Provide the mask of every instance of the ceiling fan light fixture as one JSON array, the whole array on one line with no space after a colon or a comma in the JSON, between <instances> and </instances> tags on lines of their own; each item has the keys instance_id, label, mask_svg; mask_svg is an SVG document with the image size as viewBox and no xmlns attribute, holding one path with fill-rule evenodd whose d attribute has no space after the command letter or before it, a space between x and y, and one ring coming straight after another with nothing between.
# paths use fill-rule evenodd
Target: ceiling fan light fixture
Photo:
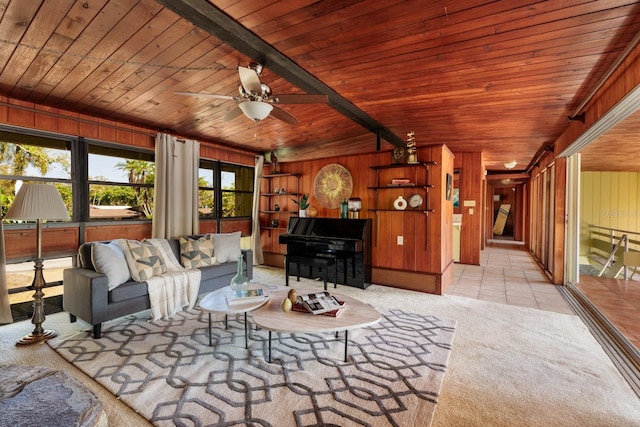
<instances>
[{"instance_id":1,"label":"ceiling fan light fixture","mask_svg":"<svg viewBox=\"0 0 640 427\"><path fill-rule=\"evenodd\" d=\"M505 168L509 169L513 169L517 164L518 163L514 160L504 163Z\"/></svg>"},{"instance_id":2,"label":"ceiling fan light fixture","mask_svg":"<svg viewBox=\"0 0 640 427\"><path fill-rule=\"evenodd\" d=\"M271 104L265 102L257 101L246 101L239 104L239 107L246 116L252 120L257 122L264 119L269 115L273 108Z\"/></svg>"}]
</instances>

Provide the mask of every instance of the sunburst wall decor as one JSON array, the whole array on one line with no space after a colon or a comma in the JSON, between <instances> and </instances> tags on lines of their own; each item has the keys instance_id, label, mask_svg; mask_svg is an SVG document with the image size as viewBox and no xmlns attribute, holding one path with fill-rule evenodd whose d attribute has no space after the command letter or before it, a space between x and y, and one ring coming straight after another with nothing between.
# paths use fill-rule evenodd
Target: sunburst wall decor
<instances>
[{"instance_id":1,"label":"sunburst wall decor","mask_svg":"<svg viewBox=\"0 0 640 427\"><path fill-rule=\"evenodd\" d=\"M314 186L315 197L320 205L326 208L331 209L339 208L341 203L345 200L350 198L353 188L353 183L351 175L346 168L338 164L329 164L320 169L315 177Z\"/></svg>"}]
</instances>

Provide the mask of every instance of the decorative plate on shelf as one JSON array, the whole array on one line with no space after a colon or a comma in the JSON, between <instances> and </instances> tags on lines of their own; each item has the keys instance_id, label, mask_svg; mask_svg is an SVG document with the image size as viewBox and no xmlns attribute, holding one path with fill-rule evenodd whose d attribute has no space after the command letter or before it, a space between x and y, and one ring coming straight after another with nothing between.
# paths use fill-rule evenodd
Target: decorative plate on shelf
<instances>
[{"instance_id":1,"label":"decorative plate on shelf","mask_svg":"<svg viewBox=\"0 0 640 427\"><path fill-rule=\"evenodd\" d=\"M315 196L319 204L326 208L332 209L339 208L341 203L346 199L350 198L353 188L353 183L351 175L347 169L338 164L329 164L320 169L315 178L314 185Z\"/></svg>"},{"instance_id":2,"label":"decorative plate on shelf","mask_svg":"<svg viewBox=\"0 0 640 427\"><path fill-rule=\"evenodd\" d=\"M421 206L423 202L423 197L418 194L412 194L409 199L408 203L410 207L416 209Z\"/></svg>"}]
</instances>

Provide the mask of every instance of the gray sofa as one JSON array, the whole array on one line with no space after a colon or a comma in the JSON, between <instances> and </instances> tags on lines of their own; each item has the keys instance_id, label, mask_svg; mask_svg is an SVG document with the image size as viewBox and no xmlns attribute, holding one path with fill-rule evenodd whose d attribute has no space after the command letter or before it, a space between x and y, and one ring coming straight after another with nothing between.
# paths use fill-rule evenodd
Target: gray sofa
<instances>
[{"instance_id":1,"label":"gray sofa","mask_svg":"<svg viewBox=\"0 0 640 427\"><path fill-rule=\"evenodd\" d=\"M78 317L93 326L93 335L96 339L101 337L101 327L102 323L119 317L136 313L151 307L146 282L138 282L130 280L118 286L114 289L109 290L106 275L97 272L92 262L91 251L91 245L97 242L89 242L81 245L78 251L78 267L70 268L63 270L63 309L69 313L71 322L75 322ZM229 285L232 278L237 273L237 261L214 265L201 267L201 282L198 294L208 293ZM252 251L242 249L244 260L244 273L250 280L253 276L253 256ZM180 260L180 245L178 239L168 239L169 244L177 259Z\"/></svg>"}]
</instances>

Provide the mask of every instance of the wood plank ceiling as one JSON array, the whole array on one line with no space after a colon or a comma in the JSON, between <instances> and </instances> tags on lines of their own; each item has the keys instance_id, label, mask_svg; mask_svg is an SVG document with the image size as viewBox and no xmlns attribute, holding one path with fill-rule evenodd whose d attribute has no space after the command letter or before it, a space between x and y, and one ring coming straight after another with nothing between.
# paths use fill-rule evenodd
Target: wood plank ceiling
<instances>
[{"instance_id":1,"label":"wood plank ceiling","mask_svg":"<svg viewBox=\"0 0 640 427\"><path fill-rule=\"evenodd\" d=\"M374 152L377 148L376 131L381 134L383 151L405 141L407 132L414 131L419 146L446 143L454 152L483 151L488 170L501 171L506 161L517 160L517 169L526 169L540 149L556 140L593 88L640 31L639 2L618 0L579 1L489 0L428 1L416 0L297 0L138 0L0 0L0 96L76 111L257 152L277 151L282 161ZM238 105L237 101L174 94L179 91L239 96L237 66L257 61L265 65L260 81L268 83L274 94L327 94L329 104L302 104L278 106L298 119L298 125L287 124L270 116L256 124L242 114L226 123L221 118ZM637 132L619 124L617 140L631 141ZM598 151L596 169L607 163L607 149Z\"/></svg>"}]
</instances>

